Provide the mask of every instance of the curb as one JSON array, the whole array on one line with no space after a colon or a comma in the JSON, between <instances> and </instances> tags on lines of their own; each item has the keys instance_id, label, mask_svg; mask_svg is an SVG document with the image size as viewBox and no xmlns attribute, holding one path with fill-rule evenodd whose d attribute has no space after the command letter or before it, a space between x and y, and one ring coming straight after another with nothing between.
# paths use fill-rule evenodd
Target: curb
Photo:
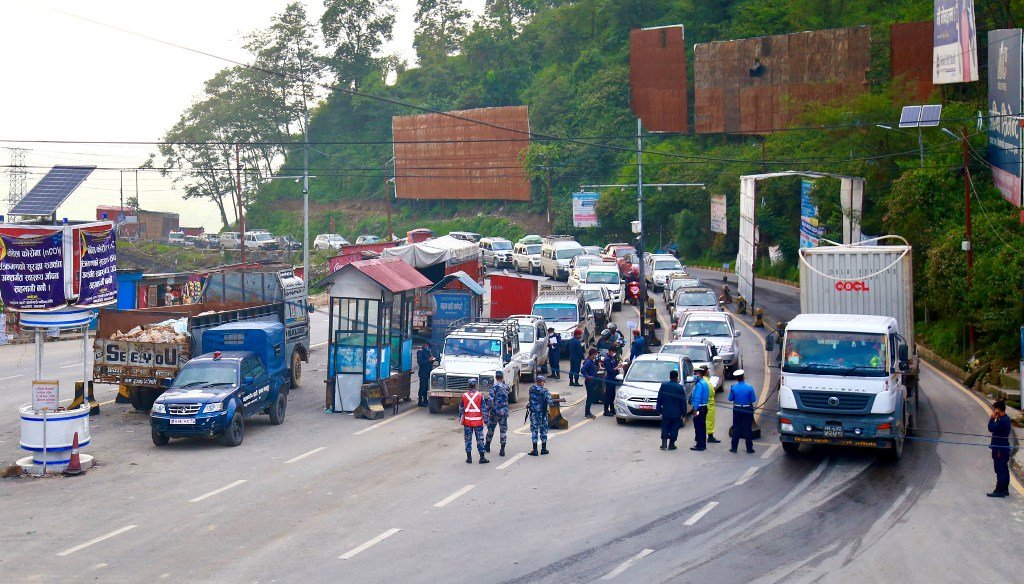
<instances>
[{"instance_id":1,"label":"curb","mask_svg":"<svg viewBox=\"0 0 1024 584\"><path fill-rule=\"evenodd\" d=\"M766 281L788 286L794 288L799 289L799 284L791 281L773 277L756 276L756 280ZM730 269L729 270L719 267L694 265L686 267L693 267L691 268L713 271L728 274L735 274L735 271Z\"/></svg>"}]
</instances>

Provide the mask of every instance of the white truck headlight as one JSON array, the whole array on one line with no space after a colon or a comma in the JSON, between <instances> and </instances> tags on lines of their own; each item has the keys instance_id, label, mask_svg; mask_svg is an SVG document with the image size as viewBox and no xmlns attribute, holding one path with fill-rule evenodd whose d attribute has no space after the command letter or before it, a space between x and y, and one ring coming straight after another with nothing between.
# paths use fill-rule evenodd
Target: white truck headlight
<instances>
[{"instance_id":1,"label":"white truck headlight","mask_svg":"<svg viewBox=\"0 0 1024 584\"><path fill-rule=\"evenodd\" d=\"M166 408L164 403L159 402L155 402L152 407L151 413L166 413Z\"/></svg>"},{"instance_id":2,"label":"white truck headlight","mask_svg":"<svg viewBox=\"0 0 1024 584\"><path fill-rule=\"evenodd\" d=\"M223 402L216 402L214 403L208 403L204 406L203 411L205 413L209 413L218 412L223 410Z\"/></svg>"},{"instance_id":3,"label":"white truck headlight","mask_svg":"<svg viewBox=\"0 0 1024 584\"><path fill-rule=\"evenodd\" d=\"M431 387L436 388L444 388L446 384L446 378L444 374L435 374L431 376Z\"/></svg>"},{"instance_id":4,"label":"white truck headlight","mask_svg":"<svg viewBox=\"0 0 1024 584\"><path fill-rule=\"evenodd\" d=\"M494 383L494 378L487 376L481 376L479 379L479 386L483 389L490 388Z\"/></svg>"}]
</instances>

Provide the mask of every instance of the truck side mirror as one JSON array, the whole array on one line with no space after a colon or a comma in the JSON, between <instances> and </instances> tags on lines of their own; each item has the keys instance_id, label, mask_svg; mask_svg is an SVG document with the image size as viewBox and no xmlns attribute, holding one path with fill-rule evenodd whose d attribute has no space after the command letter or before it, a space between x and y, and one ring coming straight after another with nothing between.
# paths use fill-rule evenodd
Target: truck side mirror
<instances>
[{"instance_id":1,"label":"truck side mirror","mask_svg":"<svg viewBox=\"0 0 1024 584\"><path fill-rule=\"evenodd\" d=\"M901 369L907 369L909 362L909 347L905 344L900 344L898 348L898 356L900 363Z\"/></svg>"},{"instance_id":2,"label":"truck side mirror","mask_svg":"<svg viewBox=\"0 0 1024 584\"><path fill-rule=\"evenodd\" d=\"M735 331L734 332L734 337L740 337L741 335L741 331L737 331L739 330Z\"/></svg>"},{"instance_id":3,"label":"truck side mirror","mask_svg":"<svg viewBox=\"0 0 1024 584\"><path fill-rule=\"evenodd\" d=\"M253 376L249 375L248 375L243 378L243 385L250 385L252 384L254 380Z\"/></svg>"}]
</instances>

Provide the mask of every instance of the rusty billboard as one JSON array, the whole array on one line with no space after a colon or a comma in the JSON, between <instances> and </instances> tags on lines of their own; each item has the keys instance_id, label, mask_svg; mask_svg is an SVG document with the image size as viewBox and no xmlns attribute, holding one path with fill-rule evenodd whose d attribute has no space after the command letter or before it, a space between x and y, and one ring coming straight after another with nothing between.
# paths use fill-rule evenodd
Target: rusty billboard
<instances>
[{"instance_id":1,"label":"rusty billboard","mask_svg":"<svg viewBox=\"0 0 1024 584\"><path fill-rule=\"evenodd\" d=\"M695 127L697 133L764 133L789 127L809 102L825 102L868 91L867 72L871 64L870 30L867 26L806 32L729 41L697 44L694 51Z\"/></svg>"},{"instance_id":2,"label":"rusty billboard","mask_svg":"<svg viewBox=\"0 0 1024 584\"><path fill-rule=\"evenodd\" d=\"M428 114L393 117L396 197L411 199L482 199L527 201L531 199L530 180L521 156L531 141L527 106L510 106L456 111L445 114Z\"/></svg>"},{"instance_id":3,"label":"rusty billboard","mask_svg":"<svg viewBox=\"0 0 1024 584\"><path fill-rule=\"evenodd\" d=\"M688 131L686 50L683 25L673 25L661 27L632 30L630 36L630 68L631 104L634 112L642 121L644 127L651 131L684 133Z\"/></svg>"},{"instance_id":4,"label":"rusty billboard","mask_svg":"<svg viewBox=\"0 0 1024 584\"><path fill-rule=\"evenodd\" d=\"M931 94L934 87L932 79L932 53L933 21L928 21L891 24L890 30L890 44L891 72L893 80L901 80L910 92L907 97L912 97L919 101L925 101Z\"/></svg>"}]
</instances>

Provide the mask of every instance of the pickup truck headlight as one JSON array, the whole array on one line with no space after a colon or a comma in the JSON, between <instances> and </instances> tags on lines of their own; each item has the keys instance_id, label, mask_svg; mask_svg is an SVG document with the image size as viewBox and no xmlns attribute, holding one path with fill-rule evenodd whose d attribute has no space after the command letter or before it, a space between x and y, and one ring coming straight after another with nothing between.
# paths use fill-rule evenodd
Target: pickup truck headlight
<instances>
[{"instance_id":1,"label":"pickup truck headlight","mask_svg":"<svg viewBox=\"0 0 1024 584\"><path fill-rule=\"evenodd\" d=\"M436 374L431 376L431 387L436 388L444 388L446 383L446 379L444 374Z\"/></svg>"},{"instance_id":2,"label":"pickup truck headlight","mask_svg":"<svg viewBox=\"0 0 1024 584\"><path fill-rule=\"evenodd\" d=\"M203 407L203 412L206 413L218 412L223 410L223 402L216 402L214 403L208 403Z\"/></svg>"},{"instance_id":3,"label":"pickup truck headlight","mask_svg":"<svg viewBox=\"0 0 1024 584\"><path fill-rule=\"evenodd\" d=\"M166 413L166 408L164 403L159 402L155 402L152 407L151 412L154 413Z\"/></svg>"},{"instance_id":4,"label":"pickup truck headlight","mask_svg":"<svg viewBox=\"0 0 1024 584\"><path fill-rule=\"evenodd\" d=\"M486 389L492 387L494 383L494 377L482 376L479 379L479 385L481 389Z\"/></svg>"}]
</instances>

